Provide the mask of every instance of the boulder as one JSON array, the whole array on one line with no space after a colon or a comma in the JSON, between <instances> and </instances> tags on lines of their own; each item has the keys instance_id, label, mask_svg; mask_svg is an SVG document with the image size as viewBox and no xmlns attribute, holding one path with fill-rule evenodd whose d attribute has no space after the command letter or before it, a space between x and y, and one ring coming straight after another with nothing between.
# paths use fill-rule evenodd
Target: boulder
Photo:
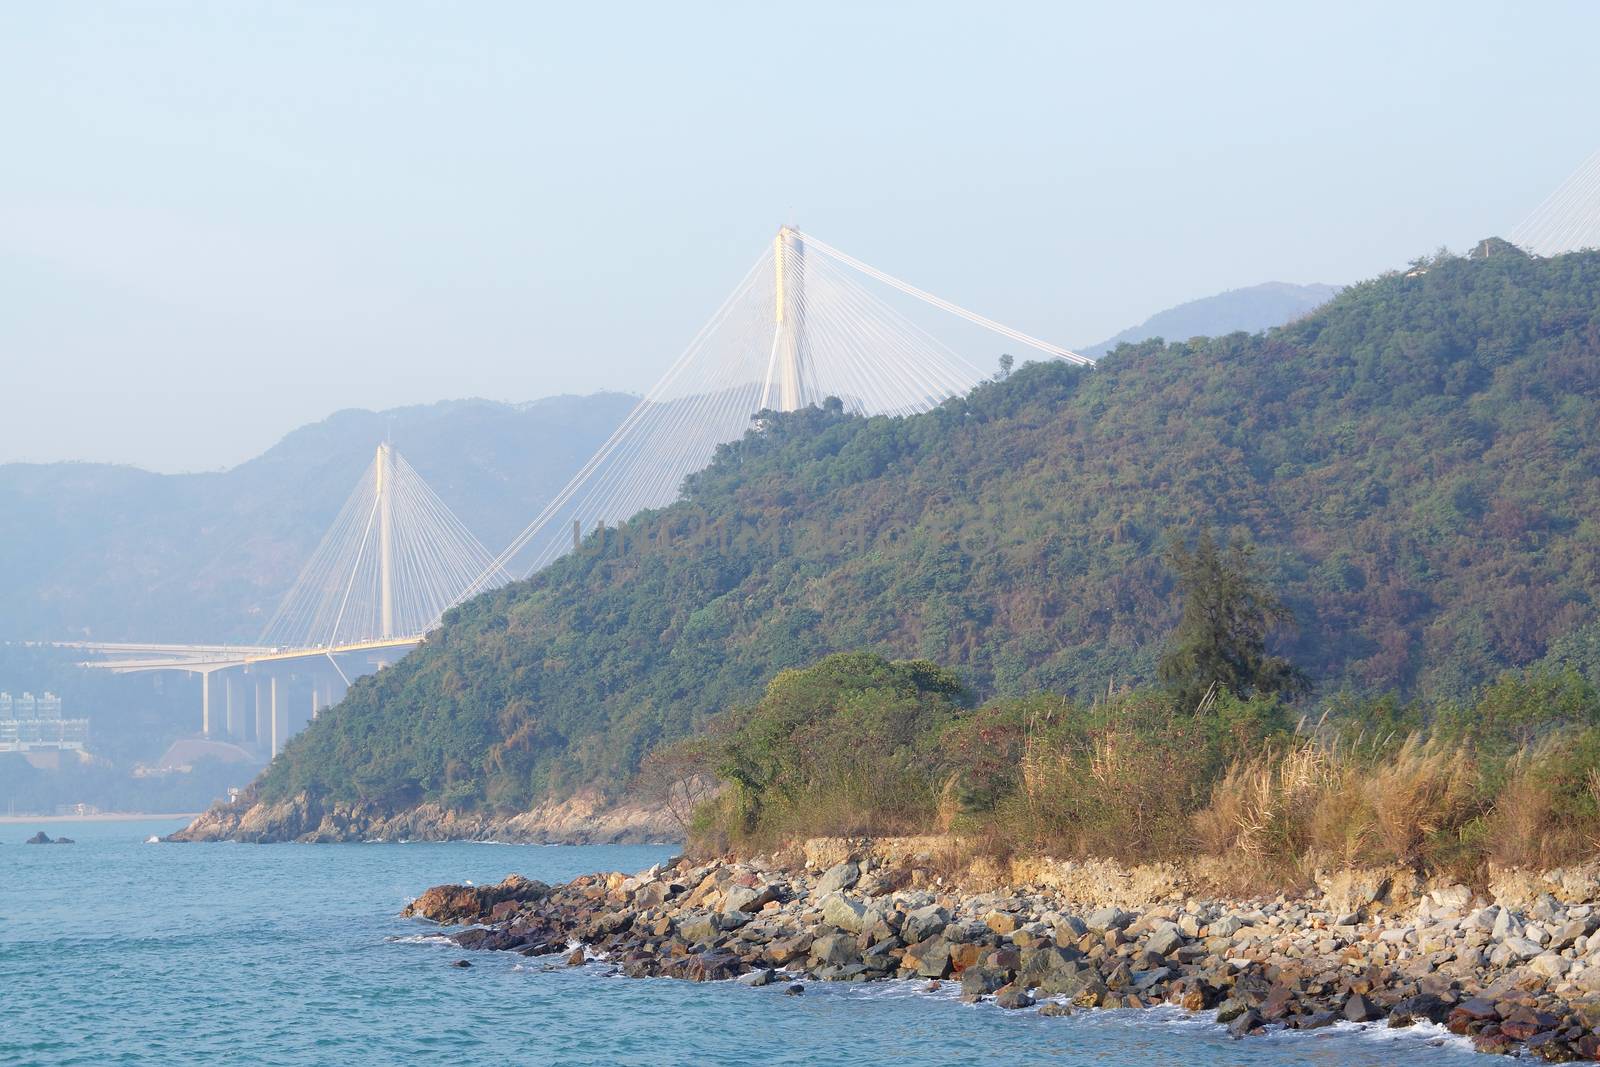
<instances>
[{"instance_id":1,"label":"boulder","mask_svg":"<svg viewBox=\"0 0 1600 1067\"><path fill-rule=\"evenodd\" d=\"M936 935L918 943L908 946L902 960L902 970L909 969L919 976L929 978L944 978L950 973L951 965L949 944L941 937Z\"/></svg>"},{"instance_id":2,"label":"boulder","mask_svg":"<svg viewBox=\"0 0 1600 1067\"><path fill-rule=\"evenodd\" d=\"M993 910L982 916L983 923L992 931L998 934L1007 935L1016 931L1018 924L1016 917L1009 913L997 910Z\"/></svg>"},{"instance_id":3,"label":"boulder","mask_svg":"<svg viewBox=\"0 0 1600 1067\"><path fill-rule=\"evenodd\" d=\"M1230 938L1242 928L1243 922L1237 915L1227 914L1208 925L1208 936Z\"/></svg>"},{"instance_id":4,"label":"boulder","mask_svg":"<svg viewBox=\"0 0 1600 1067\"><path fill-rule=\"evenodd\" d=\"M901 935L908 944L922 941L933 935L942 933L951 916L945 908L935 905L929 905L910 912L906 917L902 926Z\"/></svg>"},{"instance_id":5,"label":"boulder","mask_svg":"<svg viewBox=\"0 0 1600 1067\"><path fill-rule=\"evenodd\" d=\"M862 904L846 897L839 893L832 893L823 900L821 909L823 922L851 933L860 933L863 928L866 909Z\"/></svg>"},{"instance_id":6,"label":"boulder","mask_svg":"<svg viewBox=\"0 0 1600 1067\"><path fill-rule=\"evenodd\" d=\"M1546 947L1550 950L1558 952L1573 946L1579 938L1585 938L1600 927L1600 914L1591 913L1585 916L1572 918L1556 926Z\"/></svg>"},{"instance_id":7,"label":"boulder","mask_svg":"<svg viewBox=\"0 0 1600 1067\"><path fill-rule=\"evenodd\" d=\"M995 1004L1003 1009L1014 1010L1026 1008L1034 1005L1035 1001L1027 992L1014 985L1009 985L1000 989L995 995Z\"/></svg>"},{"instance_id":8,"label":"boulder","mask_svg":"<svg viewBox=\"0 0 1600 1067\"><path fill-rule=\"evenodd\" d=\"M54 843L50 837L41 830L31 837L27 839L24 843L33 845L48 844Z\"/></svg>"},{"instance_id":9,"label":"boulder","mask_svg":"<svg viewBox=\"0 0 1600 1067\"><path fill-rule=\"evenodd\" d=\"M819 897L853 887L860 878L860 868L856 862L847 860L828 869L818 880L814 893Z\"/></svg>"},{"instance_id":10,"label":"boulder","mask_svg":"<svg viewBox=\"0 0 1600 1067\"><path fill-rule=\"evenodd\" d=\"M1106 906L1097 909L1084 918L1088 930L1099 932L1124 929L1134 921L1135 916L1113 906Z\"/></svg>"},{"instance_id":11,"label":"boulder","mask_svg":"<svg viewBox=\"0 0 1600 1067\"><path fill-rule=\"evenodd\" d=\"M672 976L700 982L725 980L737 977L743 969L739 957L730 952L714 950L673 962L669 972Z\"/></svg>"},{"instance_id":12,"label":"boulder","mask_svg":"<svg viewBox=\"0 0 1600 1067\"><path fill-rule=\"evenodd\" d=\"M1529 960L1527 964L1528 969L1546 979L1552 981L1558 980L1565 977L1571 964L1558 953L1546 951Z\"/></svg>"},{"instance_id":13,"label":"boulder","mask_svg":"<svg viewBox=\"0 0 1600 1067\"><path fill-rule=\"evenodd\" d=\"M1450 1006L1439 996L1428 993L1420 993L1404 999L1395 1004L1391 1011L1391 1025L1406 1025L1413 1021L1423 1020L1442 1024L1450 1015Z\"/></svg>"},{"instance_id":14,"label":"boulder","mask_svg":"<svg viewBox=\"0 0 1600 1067\"><path fill-rule=\"evenodd\" d=\"M1227 1027L1229 1034L1236 1038L1240 1038L1262 1028L1264 1021L1258 1012L1253 1009L1249 1009L1235 1016L1228 1022Z\"/></svg>"},{"instance_id":15,"label":"boulder","mask_svg":"<svg viewBox=\"0 0 1600 1067\"><path fill-rule=\"evenodd\" d=\"M1496 915L1491 931L1492 938L1498 941L1504 941L1509 938L1515 937L1522 938L1525 928L1521 920L1507 908L1501 908Z\"/></svg>"},{"instance_id":16,"label":"boulder","mask_svg":"<svg viewBox=\"0 0 1600 1067\"><path fill-rule=\"evenodd\" d=\"M1170 955L1179 947L1185 943L1185 938L1176 923L1164 922L1151 934L1146 943L1146 948L1151 952L1164 957Z\"/></svg>"},{"instance_id":17,"label":"boulder","mask_svg":"<svg viewBox=\"0 0 1600 1067\"><path fill-rule=\"evenodd\" d=\"M964 995L979 995L990 994L1008 984L1006 976L994 968L978 966L968 968L961 972L961 990Z\"/></svg>"},{"instance_id":18,"label":"boulder","mask_svg":"<svg viewBox=\"0 0 1600 1067\"><path fill-rule=\"evenodd\" d=\"M1361 994L1353 992L1346 1000L1342 1009L1342 1013L1346 1019L1355 1022L1365 1022L1377 1020L1382 1017L1382 1012L1374 1003Z\"/></svg>"},{"instance_id":19,"label":"boulder","mask_svg":"<svg viewBox=\"0 0 1600 1067\"><path fill-rule=\"evenodd\" d=\"M679 920L677 928L678 935L690 944L702 944L714 941L721 931L715 915L708 912L690 914Z\"/></svg>"},{"instance_id":20,"label":"boulder","mask_svg":"<svg viewBox=\"0 0 1600 1067\"><path fill-rule=\"evenodd\" d=\"M1051 947L1030 950L1021 960L1019 971L1019 980L1025 981L1030 987L1039 985L1053 975L1060 974L1066 975L1075 974L1084 968L1078 961L1082 954L1074 950Z\"/></svg>"},{"instance_id":21,"label":"boulder","mask_svg":"<svg viewBox=\"0 0 1600 1067\"><path fill-rule=\"evenodd\" d=\"M1505 939L1502 946L1510 955L1512 959L1520 961L1529 960L1541 954L1543 950L1537 942L1523 937L1512 936Z\"/></svg>"},{"instance_id":22,"label":"boulder","mask_svg":"<svg viewBox=\"0 0 1600 1067\"><path fill-rule=\"evenodd\" d=\"M858 959L858 947L854 937L841 933L834 933L817 938L810 948L810 960L824 966L842 967Z\"/></svg>"},{"instance_id":23,"label":"boulder","mask_svg":"<svg viewBox=\"0 0 1600 1067\"><path fill-rule=\"evenodd\" d=\"M752 913L758 911L768 902L776 899L776 894L771 886L763 886L758 888L737 884L726 887L723 895L721 910L725 912L737 911Z\"/></svg>"},{"instance_id":24,"label":"boulder","mask_svg":"<svg viewBox=\"0 0 1600 1067\"><path fill-rule=\"evenodd\" d=\"M549 896L551 888L543 882L526 879L518 875L510 875L500 883L486 886L458 885L447 884L431 887L403 910L401 915L424 918L441 924L450 924L481 921L487 918L496 905L509 901L524 903L539 901Z\"/></svg>"}]
</instances>

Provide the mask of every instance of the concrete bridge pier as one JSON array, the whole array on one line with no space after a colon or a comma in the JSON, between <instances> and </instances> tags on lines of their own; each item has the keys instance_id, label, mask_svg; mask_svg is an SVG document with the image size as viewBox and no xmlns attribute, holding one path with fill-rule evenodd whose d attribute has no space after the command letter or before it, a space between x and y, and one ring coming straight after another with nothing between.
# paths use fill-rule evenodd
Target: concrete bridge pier
<instances>
[{"instance_id":1,"label":"concrete bridge pier","mask_svg":"<svg viewBox=\"0 0 1600 1067\"><path fill-rule=\"evenodd\" d=\"M244 697L243 688L234 672L230 671L224 674L223 680L224 690L225 727L226 736L231 740L244 740Z\"/></svg>"},{"instance_id":2,"label":"concrete bridge pier","mask_svg":"<svg viewBox=\"0 0 1600 1067\"><path fill-rule=\"evenodd\" d=\"M258 746L263 745L271 733L267 717L269 713L268 679L259 673L254 676L253 728L251 738Z\"/></svg>"},{"instance_id":3,"label":"concrete bridge pier","mask_svg":"<svg viewBox=\"0 0 1600 1067\"><path fill-rule=\"evenodd\" d=\"M202 718L202 735L209 738L212 732L211 725L210 698L210 671L203 670L199 672L201 692Z\"/></svg>"},{"instance_id":4,"label":"concrete bridge pier","mask_svg":"<svg viewBox=\"0 0 1600 1067\"><path fill-rule=\"evenodd\" d=\"M282 741L286 739L287 731L282 710L279 705L279 681L277 675L272 675L269 680L270 757L275 758L281 750Z\"/></svg>"}]
</instances>

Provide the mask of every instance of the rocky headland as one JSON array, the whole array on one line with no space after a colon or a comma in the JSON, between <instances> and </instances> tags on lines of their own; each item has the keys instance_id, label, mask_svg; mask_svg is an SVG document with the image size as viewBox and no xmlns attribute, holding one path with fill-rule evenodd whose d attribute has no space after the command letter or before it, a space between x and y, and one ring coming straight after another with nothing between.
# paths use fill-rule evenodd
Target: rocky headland
<instances>
[{"instance_id":1,"label":"rocky headland","mask_svg":"<svg viewBox=\"0 0 1600 1067\"><path fill-rule=\"evenodd\" d=\"M246 797L235 803L218 803L168 840L177 841L234 841L254 843L289 842L434 841L466 840L540 844L611 844L667 842L679 839L682 831L662 807L635 803L608 803L595 795L581 794L562 801L544 803L528 811L507 815L463 814L428 803L395 811L375 804L329 801L302 793L287 801L267 802Z\"/></svg>"},{"instance_id":2,"label":"rocky headland","mask_svg":"<svg viewBox=\"0 0 1600 1067\"><path fill-rule=\"evenodd\" d=\"M1498 871L1485 886L1422 882L1405 870L1345 871L1318 876L1316 890L1253 899L1197 891L1205 873L1175 865L1125 869L1112 864L1030 861L1005 869L981 861L954 868L947 842L926 838L871 842L823 839L774 856L704 861L678 859L636 874L595 874L556 887L514 876L494 886L434 886L409 906L406 914L460 928L448 935L463 949L514 951L529 956L559 953L571 964L598 958L627 976L779 983L799 994L807 981L865 982L895 978L959 986L963 999L1052 1015L1105 1007L1133 1008L1169 1004L1210 1015L1240 1037L1279 1028L1314 1029L1342 1021L1399 1026L1438 1023L1489 1053L1523 1052L1553 1062L1600 1059L1600 866L1542 873Z\"/></svg>"}]
</instances>

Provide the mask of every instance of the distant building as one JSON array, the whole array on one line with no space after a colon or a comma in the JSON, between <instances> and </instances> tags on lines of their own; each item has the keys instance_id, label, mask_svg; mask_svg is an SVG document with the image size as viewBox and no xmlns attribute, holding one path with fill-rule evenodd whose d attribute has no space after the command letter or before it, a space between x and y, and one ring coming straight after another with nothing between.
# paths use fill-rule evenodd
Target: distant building
<instances>
[{"instance_id":1,"label":"distant building","mask_svg":"<svg viewBox=\"0 0 1600 1067\"><path fill-rule=\"evenodd\" d=\"M14 698L9 692L0 692L0 752L83 751L87 744L89 719L63 719L61 698L47 691L37 698L29 691Z\"/></svg>"}]
</instances>

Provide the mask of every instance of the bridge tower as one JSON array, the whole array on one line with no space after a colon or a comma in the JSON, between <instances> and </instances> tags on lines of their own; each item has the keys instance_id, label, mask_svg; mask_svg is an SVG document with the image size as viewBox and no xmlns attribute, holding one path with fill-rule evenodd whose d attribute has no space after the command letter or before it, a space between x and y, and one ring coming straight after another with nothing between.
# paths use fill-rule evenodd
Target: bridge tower
<instances>
[{"instance_id":1,"label":"bridge tower","mask_svg":"<svg viewBox=\"0 0 1600 1067\"><path fill-rule=\"evenodd\" d=\"M378 446L374 467L375 488L379 527L379 570L381 637L387 641L395 636L393 601L392 529L393 521L391 461L392 447L386 442Z\"/></svg>"},{"instance_id":2,"label":"bridge tower","mask_svg":"<svg viewBox=\"0 0 1600 1067\"><path fill-rule=\"evenodd\" d=\"M762 406L785 412L797 410L808 401L805 384L810 375L805 316L805 247L801 232L790 226L783 226L774 239L774 277L775 325L772 349L763 390Z\"/></svg>"}]
</instances>

